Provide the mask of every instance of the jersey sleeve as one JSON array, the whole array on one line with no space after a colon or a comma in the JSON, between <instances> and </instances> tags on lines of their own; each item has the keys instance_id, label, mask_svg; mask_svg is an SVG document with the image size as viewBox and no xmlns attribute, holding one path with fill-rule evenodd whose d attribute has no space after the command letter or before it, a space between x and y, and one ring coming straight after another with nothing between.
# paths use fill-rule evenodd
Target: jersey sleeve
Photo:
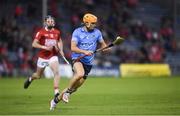
<instances>
[{"instance_id":1,"label":"jersey sleeve","mask_svg":"<svg viewBox=\"0 0 180 116\"><path fill-rule=\"evenodd\" d=\"M98 42L101 42L103 39L102 33L99 31L98 32L98 36L99 34L98 38Z\"/></svg>"},{"instance_id":2,"label":"jersey sleeve","mask_svg":"<svg viewBox=\"0 0 180 116\"><path fill-rule=\"evenodd\" d=\"M41 36L42 36L42 32L40 31L39 30L36 34L34 39L40 40Z\"/></svg>"},{"instance_id":3,"label":"jersey sleeve","mask_svg":"<svg viewBox=\"0 0 180 116\"><path fill-rule=\"evenodd\" d=\"M78 43L78 34L76 30L75 30L72 35L72 40L70 41L73 41L77 43Z\"/></svg>"}]
</instances>

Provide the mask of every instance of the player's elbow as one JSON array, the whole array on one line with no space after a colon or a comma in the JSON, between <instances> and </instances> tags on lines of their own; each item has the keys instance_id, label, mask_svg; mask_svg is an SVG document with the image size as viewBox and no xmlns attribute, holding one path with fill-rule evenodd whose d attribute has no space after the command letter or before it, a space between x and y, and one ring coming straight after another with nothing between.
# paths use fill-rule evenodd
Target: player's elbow
<instances>
[{"instance_id":1,"label":"player's elbow","mask_svg":"<svg viewBox=\"0 0 180 116\"><path fill-rule=\"evenodd\" d=\"M36 47L36 43L34 41L32 44L32 47L36 48L34 47Z\"/></svg>"},{"instance_id":2,"label":"player's elbow","mask_svg":"<svg viewBox=\"0 0 180 116\"><path fill-rule=\"evenodd\" d=\"M35 47L34 43L32 43L32 47Z\"/></svg>"},{"instance_id":3,"label":"player's elbow","mask_svg":"<svg viewBox=\"0 0 180 116\"><path fill-rule=\"evenodd\" d=\"M76 47L72 46L71 47L71 51L74 52L76 51Z\"/></svg>"}]
</instances>

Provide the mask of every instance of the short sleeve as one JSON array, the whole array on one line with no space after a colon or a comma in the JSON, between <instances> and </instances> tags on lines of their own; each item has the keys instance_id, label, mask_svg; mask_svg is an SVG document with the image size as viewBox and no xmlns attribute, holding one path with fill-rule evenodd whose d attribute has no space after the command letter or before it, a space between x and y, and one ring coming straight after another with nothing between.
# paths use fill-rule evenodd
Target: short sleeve
<instances>
[{"instance_id":1,"label":"short sleeve","mask_svg":"<svg viewBox=\"0 0 180 116\"><path fill-rule=\"evenodd\" d=\"M98 33L99 36L98 37L98 42L101 42L103 39L102 34L99 30Z\"/></svg>"},{"instance_id":2,"label":"short sleeve","mask_svg":"<svg viewBox=\"0 0 180 116\"><path fill-rule=\"evenodd\" d=\"M40 39L42 35L40 31L39 30L36 34L34 39L40 40Z\"/></svg>"},{"instance_id":3,"label":"short sleeve","mask_svg":"<svg viewBox=\"0 0 180 116\"><path fill-rule=\"evenodd\" d=\"M70 41L73 41L77 43L78 43L78 34L76 30L75 30L72 35L72 40Z\"/></svg>"}]
</instances>

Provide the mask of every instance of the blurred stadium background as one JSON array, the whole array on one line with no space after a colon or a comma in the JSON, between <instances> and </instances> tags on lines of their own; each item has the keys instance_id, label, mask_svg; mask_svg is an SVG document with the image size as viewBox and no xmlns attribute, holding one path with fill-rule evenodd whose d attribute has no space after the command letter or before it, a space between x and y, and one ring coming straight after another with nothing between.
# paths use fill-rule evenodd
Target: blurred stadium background
<instances>
[{"instance_id":1,"label":"blurred stadium background","mask_svg":"<svg viewBox=\"0 0 180 116\"><path fill-rule=\"evenodd\" d=\"M165 63L169 64L173 75L179 74L180 73L179 69L180 65L179 59L180 55L179 51L180 47L180 23L179 0L166 0L162 2L159 0L78 0L74 1L68 0L40 0L36 1L12 0L1 0L0 7L1 7L0 14L0 64L0 76L26 76L32 73L35 67L36 56L35 55L36 51L31 47L32 39L35 33L42 25L42 18L47 14L53 15L56 19L57 26L62 32L62 37L64 44L64 48L67 58L70 59L70 40L73 29L81 24L82 15L87 12L92 12L98 16L99 20L99 27L102 31L104 37L107 42L111 41L115 36L120 35L127 39L124 44L113 49L111 53L107 55L98 54L94 63L96 67L114 68L118 69L120 63ZM64 63L62 59L60 63ZM116 70L116 75L119 75ZM105 12L104 9L108 9Z\"/></svg>"},{"instance_id":2,"label":"blurred stadium background","mask_svg":"<svg viewBox=\"0 0 180 116\"><path fill-rule=\"evenodd\" d=\"M98 26L103 33L104 38L107 42L111 42L118 35L120 35L126 39L122 45L114 47L110 53L106 54L97 54L94 63L94 67L91 73L91 76L96 77L122 77L122 69L121 65L129 66L133 63L134 69L138 69L138 67L142 66L146 69L141 72L141 70L131 70L132 67L125 69L127 75L129 70L137 80L130 80L133 81L138 82L139 73L146 77L154 75L156 76L173 77L177 77L175 81L179 83L180 67L180 0L102 0L0 0L0 84L0 91L12 88L2 83L14 81L15 84L17 80L23 84L23 78L9 79L15 77L27 77L35 70L36 64L36 55L37 50L32 48L31 44L35 33L42 25L43 17L48 14L54 16L56 21L56 27L60 29L62 33L62 38L64 45L65 56L70 60L70 53L71 55L70 46L71 34L74 29L81 24L81 19L84 13L91 12L98 16L99 22ZM71 77L71 73L66 70L71 70L69 66L66 65L64 61L60 57L61 67L61 74L66 77ZM169 93L176 91L174 94L179 95L172 99L174 104L180 95L177 83L175 83L174 88L170 89ZM180 114L176 108L168 113L170 114ZM5 98L6 94L0 93L0 98ZM50 73L47 70L45 76L50 77ZM163 114L163 112L156 112L153 114ZM1 110L1 114L7 114L3 110ZM160 67L161 63L163 68L159 71ZM146 112L143 114L152 114L147 112ZM17 113L16 111L9 114ZM113 114L119 114L117 113L110 112ZM161 83L159 80L157 85ZM162 74L157 73L162 71ZM148 83L149 78L145 83ZM145 66L142 64L149 64ZM155 65L155 69L152 65ZM76 111L75 114L79 114ZM109 114L107 111L105 114ZM127 114L124 111L123 114ZM170 86L173 85L171 82ZM2 99L0 100L3 104Z\"/></svg>"}]
</instances>

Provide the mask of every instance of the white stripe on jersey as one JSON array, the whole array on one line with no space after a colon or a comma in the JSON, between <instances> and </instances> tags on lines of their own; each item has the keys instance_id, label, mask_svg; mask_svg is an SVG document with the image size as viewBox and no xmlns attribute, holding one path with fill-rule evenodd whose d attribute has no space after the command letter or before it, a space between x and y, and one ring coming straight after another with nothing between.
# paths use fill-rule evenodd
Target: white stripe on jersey
<instances>
[{"instance_id":1,"label":"white stripe on jersey","mask_svg":"<svg viewBox=\"0 0 180 116\"><path fill-rule=\"evenodd\" d=\"M38 37L39 33L40 32L37 32L36 37Z\"/></svg>"}]
</instances>

